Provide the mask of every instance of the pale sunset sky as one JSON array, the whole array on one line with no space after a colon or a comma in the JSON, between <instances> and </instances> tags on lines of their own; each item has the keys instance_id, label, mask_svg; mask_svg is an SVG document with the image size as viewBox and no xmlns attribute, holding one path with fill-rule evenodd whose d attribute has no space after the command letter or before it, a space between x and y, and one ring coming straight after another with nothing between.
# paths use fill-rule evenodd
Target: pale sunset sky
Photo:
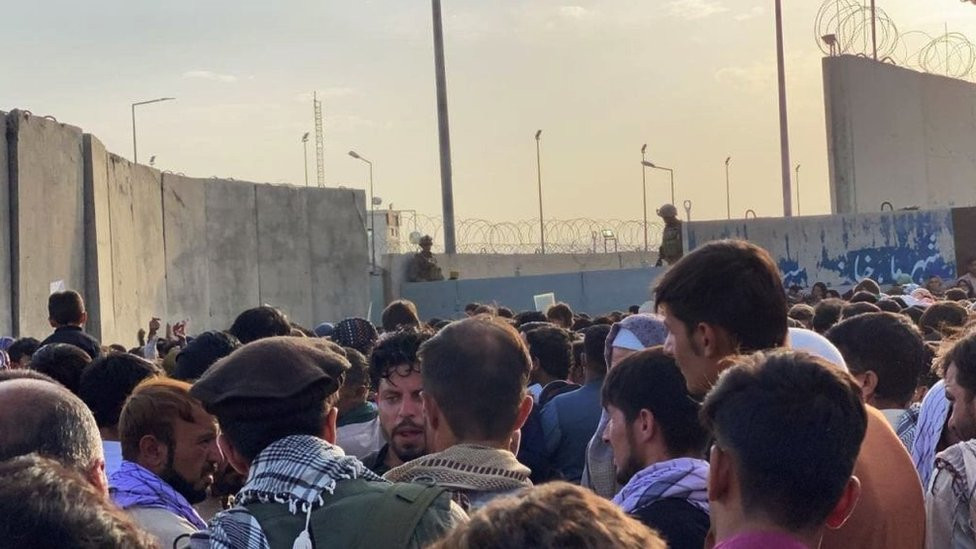
<instances>
[{"instance_id":1,"label":"pale sunset sky","mask_svg":"<svg viewBox=\"0 0 976 549\"><path fill-rule=\"evenodd\" d=\"M301 135L313 129L311 92L316 89L324 100L327 186L364 187L366 166L346 156L351 148L374 161L376 194L396 207L440 215L440 193L429 0L284 0L53 1L5 2L0 30L5 55L0 58L0 110L22 108L78 126L100 138L111 151L131 159L130 102L172 95L178 101L139 107L139 158L157 157L157 167L201 177L220 176L262 182L304 184ZM443 0L457 216L502 221L537 216L535 131L541 127L546 217L640 219L640 145L647 142L649 160L675 169L678 203L692 199L694 219L725 218L724 158L732 155L732 210L735 217L752 207L760 216L782 214L772 0ZM828 172L820 57L814 26L819 0L785 0L784 19L792 160L801 164L802 213L829 212ZM976 39L976 6L956 0L878 0L900 29L942 33L943 25ZM667 173L648 172L649 214L669 197ZM314 143L309 143L309 172L314 185Z\"/></svg>"}]
</instances>

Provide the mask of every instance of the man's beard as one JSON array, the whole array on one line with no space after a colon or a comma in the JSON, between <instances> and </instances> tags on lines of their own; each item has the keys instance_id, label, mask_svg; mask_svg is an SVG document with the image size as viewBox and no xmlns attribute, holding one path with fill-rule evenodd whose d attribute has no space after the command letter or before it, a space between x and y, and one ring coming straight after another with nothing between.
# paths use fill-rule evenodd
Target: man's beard
<instances>
[{"instance_id":1,"label":"man's beard","mask_svg":"<svg viewBox=\"0 0 976 549\"><path fill-rule=\"evenodd\" d=\"M426 431L424 426L416 424L410 421L405 421L396 426L391 433L389 450L394 453L401 462L406 463L423 456L427 454L427 448ZM396 442L396 431L404 427L418 430L423 432L421 444L411 444L404 446L399 446Z\"/></svg>"},{"instance_id":2,"label":"man's beard","mask_svg":"<svg viewBox=\"0 0 976 549\"><path fill-rule=\"evenodd\" d=\"M205 501L208 496L206 488L200 489L195 488L193 483L189 482L178 473L173 467L173 453L171 450L166 467L159 475L160 478L172 487L175 491L183 496L191 505ZM215 470L215 466L211 465L210 468Z\"/></svg>"},{"instance_id":3,"label":"man's beard","mask_svg":"<svg viewBox=\"0 0 976 549\"><path fill-rule=\"evenodd\" d=\"M636 459L634 450L636 449L636 439L632 427L628 425L626 429L627 442L630 448L630 452L626 461L623 465L617 468L616 473L616 479L619 484L626 485L630 479L644 468L642 464Z\"/></svg>"}]
</instances>

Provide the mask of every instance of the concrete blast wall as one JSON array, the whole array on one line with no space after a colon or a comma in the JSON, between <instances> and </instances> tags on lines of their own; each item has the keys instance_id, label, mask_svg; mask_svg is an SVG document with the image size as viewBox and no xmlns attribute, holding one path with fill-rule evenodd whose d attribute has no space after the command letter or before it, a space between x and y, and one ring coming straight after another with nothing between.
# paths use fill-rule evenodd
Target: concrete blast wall
<instances>
[{"instance_id":1,"label":"concrete blast wall","mask_svg":"<svg viewBox=\"0 0 976 549\"><path fill-rule=\"evenodd\" d=\"M894 208L919 207L923 209L976 205L976 88L973 83L915 71L859 57L841 56L824 58L823 69L832 204L834 213L870 212L879 210L883 202L890 202Z\"/></svg>"},{"instance_id":2,"label":"concrete blast wall","mask_svg":"<svg viewBox=\"0 0 976 549\"><path fill-rule=\"evenodd\" d=\"M169 322L190 319L190 333L211 329L226 329L243 309L266 303L280 308L293 320L309 327L320 321L365 314L369 301L363 191L287 187L214 179L196 179L162 173L107 152L98 139L72 127L16 111L7 116L7 130L0 143L0 211L11 211L9 224L0 224L0 335L13 333L41 337L49 332L46 305L53 281L84 294L89 312L88 330L107 343L136 344L136 331L155 316Z\"/></svg>"}]
</instances>

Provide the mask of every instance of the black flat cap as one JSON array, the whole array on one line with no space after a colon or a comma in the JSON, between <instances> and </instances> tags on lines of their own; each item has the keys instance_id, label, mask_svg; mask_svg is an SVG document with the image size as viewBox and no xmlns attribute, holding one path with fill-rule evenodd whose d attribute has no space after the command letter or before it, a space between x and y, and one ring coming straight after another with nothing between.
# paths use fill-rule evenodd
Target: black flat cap
<instances>
[{"instance_id":1,"label":"black flat cap","mask_svg":"<svg viewBox=\"0 0 976 549\"><path fill-rule=\"evenodd\" d=\"M214 406L229 401L241 399L266 399L270 400L287 399L316 384L326 383L329 395L338 390L350 365L347 359L331 350L324 341L311 338L273 337L255 341L240 348L216 363L192 386L190 394L207 406Z\"/></svg>"}]
</instances>

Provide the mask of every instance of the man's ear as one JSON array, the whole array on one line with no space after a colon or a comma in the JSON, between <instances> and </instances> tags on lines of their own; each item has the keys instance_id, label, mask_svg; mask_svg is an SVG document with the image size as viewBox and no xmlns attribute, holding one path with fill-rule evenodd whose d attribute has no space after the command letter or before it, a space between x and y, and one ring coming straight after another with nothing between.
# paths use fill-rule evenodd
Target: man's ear
<instances>
[{"instance_id":1,"label":"man's ear","mask_svg":"<svg viewBox=\"0 0 976 549\"><path fill-rule=\"evenodd\" d=\"M90 483L103 494L107 497L109 493L109 486L105 471L105 461L101 458L97 458L94 462L88 472L87 477Z\"/></svg>"},{"instance_id":2,"label":"man's ear","mask_svg":"<svg viewBox=\"0 0 976 549\"><path fill-rule=\"evenodd\" d=\"M88 314L87 312L83 312L81 316L80 323L83 327L86 323L87 325L88 318Z\"/></svg>"},{"instance_id":3,"label":"man's ear","mask_svg":"<svg viewBox=\"0 0 976 549\"><path fill-rule=\"evenodd\" d=\"M436 402L426 393L422 393L423 406L428 428L435 433L440 427L441 418L439 408Z\"/></svg>"},{"instance_id":4,"label":"man's ear","mask_svg":"<svg viewBox=\"0 0 976 549\"><path fill-rule=\"evenodd\" d=\"M239 453L225 434L221 433L218 437L218 445L224 457L234 470L246 477L249 471L250 463Z\"/></svg>"},{"instance_id":5,"label":"man's ear","mask_svg":"<svg viewBox=\"0 0 976 549\"><path fill-rule=\"evenodd\" d=\"M733 480L733 470L731 457L724 451L716 445L712 445L709 462L710 464L707 488L709 501L720 501L728 498Z\"/></svg>"},{"instance_id":6,"label":"man's ear","mask_svg":"<svg viewBox=\"0 0 976 549\"><path fill-rule=\"evenodd\" d=\"M863 380L862 385L862 392L865 401L872 400L878 384L878 378L877 373L871 370L866 370L862 376Z\"/></svg>"},{"instance_id":7,"label":"man's ear","mask_svg":"<svg viewBox=\"0 0 976 549\"><path fill-rule=\"evenodd\" d=\"M531 360L532 364L531 369L532 372L538 371L541 367L540 363L538 359L539 358L532 357Z\"/></svg>"},{"instance_id":8,"label":"man's ear","mask_svg":"<svg viewBox=\"0 0 976 549\"><path fill-rule=\"evenodd\" d=\"M330 408L323 430L322 438L331 444L336 444L337 436L337 419L338 409L334 406Z\"/></svg>"},{"instance_id":9,"label":"man's ear","mask_svg":"<svg viewBox=\"0 0 976 549\"><path fill-rule=\"evenodd\" d=\"M520 404L516 422L513 427L513 430L520 430L523 426L532 410L534 403L534 401L530 395L526 395Z\"/></svg>"},{"instance_id":10,"label":"man's ear","mask_svg":"<svg viewBox=\"0 0 976 549\"><path fill-rule=\"evenodd\" d=\"M153 435L145 435L140 438L138 446L139 450L137 458L138 464L155 473L157 473L164 469L168 461L169 447Z\"/></svg>"},{"instance_id":11,"label":"man's ear","mask_svg":"<svg viewBox=\"0 0 976 549\"><path fill-rule=\"evenodd\" d=\"M648 442L655 436L657 429L653 412L647 409L641 409L633 425L634 427L633 431L638 442Z\"/></svg>"},{"instance_id":12,"label":"man's ear","mask_svg":"<svg viewBox=\"0 0 976 549\"><path fill-rule=\"evenodd\" d=\"M845 524L854 510L861 493L861 484L859 480L856 476L851 476L847 483L841 496L834 508L828 516L826 522L826 526L831 529L839 529Z\"/></svg>"},{"instance_id":13,"label":"man's ear","mask_svg":"<svg viewBox=\"0 0 976 549\"><path fill-rule=\"evenodd\" d=\"M714 359L734 354L735 349L727 332L723 329L717 326L703 322L697 325L692 336L698 338L692 343L697 345L704 357Z\"/></svg>"}]
</instances>

